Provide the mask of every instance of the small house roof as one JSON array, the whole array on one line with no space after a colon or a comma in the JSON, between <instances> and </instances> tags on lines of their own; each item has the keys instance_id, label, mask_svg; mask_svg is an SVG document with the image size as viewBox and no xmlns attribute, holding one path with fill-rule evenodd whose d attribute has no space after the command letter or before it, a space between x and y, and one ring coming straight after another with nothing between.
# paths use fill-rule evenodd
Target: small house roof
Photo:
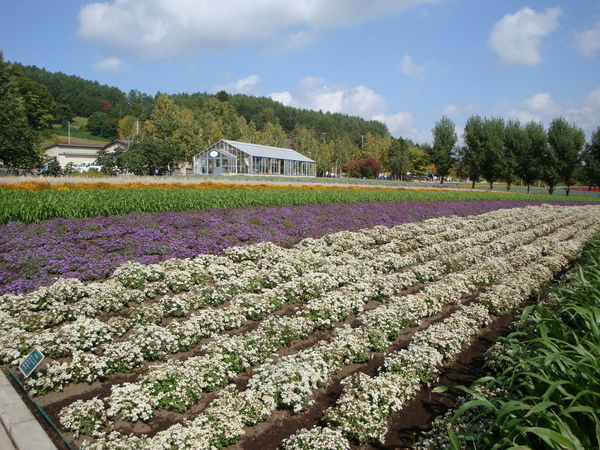
<instances>
[{"instance_id":1,"label":"small house roof","mask_svg":"<svg viewBox=\"0 0 600 450\"><path fill-rule=\"evenodd\" d=\"M92 152L94 153L88 152L84 152L68 151L65 151L60 153L60 154L66 156L82 156L84 157L97 156L97 152Z\"/></svg>"},{"instance_id":2,"label":"small house roof","mask_svg":"<svg viewBox=\"0 0 600 450\"><path fill-rule=\"evenodd\" d=\"M93 150L97 151L98 150L102 148L102 146L88 145L70 144L62 143L58 143L60 144L56 144L45 147L44 150L49 150L54 148L67 150L70 149Z\"/></svg>"},{"instance_id":3,"label":"small house roof","mask_svg":"<svg viewBox=\"0 0 600 450\"><path fill-rule=\"evenodd\" d=\"M127 140L121 139L116 139L107 144L103 146L103 150L112 147L117 147L119 146L124 148L128 148L131 143L134 143Z\"/></svg>"}]
</instances>

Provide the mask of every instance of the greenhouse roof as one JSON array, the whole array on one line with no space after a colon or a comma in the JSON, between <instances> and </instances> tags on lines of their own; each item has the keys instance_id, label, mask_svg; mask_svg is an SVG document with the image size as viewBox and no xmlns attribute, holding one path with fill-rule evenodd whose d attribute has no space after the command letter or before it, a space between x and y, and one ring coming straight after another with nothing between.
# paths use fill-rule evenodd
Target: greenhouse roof
<instances>
[{"instance_id":1,"label":"greenhouse roof","mask_svg":"<svg viewBox=\"0 0 600 450\"><path fill-rule=\"evenodd\" d=\"M301 161L314 163L315 161L291 149L281 148L234 141L226 140L222 140L227 144L238 149L251 156L273 158L287 160Z\"/></svg>"}]
</instances>

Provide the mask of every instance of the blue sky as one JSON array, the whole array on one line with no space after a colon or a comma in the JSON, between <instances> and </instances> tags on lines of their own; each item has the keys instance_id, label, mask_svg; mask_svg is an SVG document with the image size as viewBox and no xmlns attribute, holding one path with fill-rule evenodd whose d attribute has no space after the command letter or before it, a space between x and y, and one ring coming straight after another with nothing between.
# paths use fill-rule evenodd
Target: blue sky
<instances>
[{"instance_id":1,"label":"blue sky","mask_svg":"<svg viewBox=\"0 0 600 450\"><path fill-rule=\"evenodd\" d=\"M271 98L295 107L345 113L385 122L393 136L410 138L416 142L431 142L431 130L444 114L454 121L459 136L468 118L474 115L541 121L547 128L551 120L560 116L584 129L588 138L600 125L600 0L115 0L3 0L0 10L0 46L5 60L36 66L117 87L126 92L134 88L148 94L228 91Z\"/></svg>"}]
</instances>

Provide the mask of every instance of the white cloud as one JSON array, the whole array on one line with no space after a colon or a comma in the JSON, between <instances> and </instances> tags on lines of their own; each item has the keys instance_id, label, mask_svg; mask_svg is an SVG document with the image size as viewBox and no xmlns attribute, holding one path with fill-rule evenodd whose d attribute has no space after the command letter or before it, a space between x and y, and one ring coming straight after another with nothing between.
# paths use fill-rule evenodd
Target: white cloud
<instances>
[{"instance_id":1,"label":"white cloud","mask_svg":"<svg viewBox=\"0 0 600 450\"><path fill-rule=\"evenodd\" d=\"M599 86L588 94L580 105L577 106L566 111L565 117L571 122L573 122L582 128L586 133L588 137L591 137L591 133L597 129L600 123L600 86Z\"/></svg>"},{"instance_id":2,"label":"white cloud","mask_svg":"<svg viewBox=\"0 0 600 450\"><path fill-rule=\"evenodd\" d=\"M326 79L310 76L302 79L292 93L287 91L278 93L271 93L269 97L286 105L295 107L327 112L346 114L361 117L367 120L375 120L385 123L392 135L397 136L409 137L416 142L422 142L431 139L429 131L418 131L414 116L407 112L402 112L386 115L387 103L385 98L366 86L350 86L342 84L328 84Z\"/></svg>"},{"instance_id":3,"label":"white cloud","mask_svg":"<svg viewBox=\"0 0 600 450\"><path fill-rule=\"evenodd\" d=\"M448 104L441 107L442 108L437 108L432 111L435 115L440 116L446 116L450 118L454 118L459 117L465 115L474 114L479 107L475 104L471 104L464 107L459 106L454 104Z\"/></svg>"},{"instance_id":4,"label":"white cloud","mask_svg":"<svg viewBox=\"0 0 600 450\"><path fill-rule=\"evenodd\" d=\"M442 115L443 116L451 117L455 117L459 115L460 114L460 110L458 106L456 105L450 104L452 105L446 105L441 109Z\"/></svg>"},{"instance_id":5,"label":"white cloud","mask_svg":"<svg viewBox=\"0 0 600 450\"><path fill-rule=\"evenodd\" d=\"M592 57L600 55L600 23L598 23L595 28L592 28L581 33L576 36L575 41L575 48L583 55L588 57Z\"/></svg>"},{"instance_id":6,"label":"white cloud","mask_svg":"<svg viewBox=\"0 0 600 450\"><path fill-rule=\"evenodd\" d=\"M113 0L85 5L80 9L78 35L88 42L100 45L110 55L126 55L147 61L175 61L206 53L227 51L240 46L250 44L264 52L287 49L315 41L323 31L344 26L355 26L383 16L395 15L420 5L437 3L443 0L340 0L317 1L299 0L263 0L259 2L244 0Z\"/></svg>"},{"instance_id":7,"label":"white cloud","mask_svg":"<svg viewBox=\"0 0 600 450\"><path fill-rule=\"evenodd\" d=\"M349 86L342 84L329 85L326 80L322 78L309 76L301 80L294 92L295 96L287 92L269 94L270 97L287 105L314 110L321 110L325 112L336 112L370 119L373 115L382 113L386 107L386 100L371 89L364 86Z\"/></svg>"},{"instance_id":8,"label":"white cloud","mask_svg":"<svg viewBox=\"0 0 600 450\"><path fill-rule=\"evenodd\" d=\"M383 114L375 115L372 119L377 120L386 124L390 133L394 136L399 136L410 139L416 143L430 142L432 140L432 136L430 130L421 130L417 127L415 118L410 112L398 112L398 113L387 115Z\"/></svg>"},{"instance_id":9,"label":"white cloud","mask_svg":"<svg viewBox=\"0 0 600 450\"><path fill-rule=\"evenodd\" d=\"M526 99L522 103L522 107L528 110L539 113L552 114L556 111L556 105L554 101L551 97L549 93L538 93L531 97Z\"/></svg>"},{"instance_id":10,"label":"white cloud","mask_svg":"<svg viewBox=\"0 0 600 450\"><path fill-rule=\"evenodd\" d=\"M573 99L569 100L568 105L558 103L552 99L550 93L539 93L532 96L521 101L518 107L509 108L504 115L507 119L512 118L516 118L522 123L526 123L531 121L542 122L547 128L553 119L562 117L582 128L589 138L600 122L600 85L582 99Z\"/></svg>"},{"instance_id":11,"label":"white cloud","mask_svg":"<svg viewBox=\"0 0 600 450\"><path fill-rule=\"evenodd\" d=\"M534 66L541 62L540 48L542 43L542 39L548 35L558 27L558 19L562 12L559 7L549 8L543 13L538 13L528 7L524 7L514 14L508 14L495 24L491 32L488 43L492 51L498 54L501 66L519 65Z\"/></svg>"},{"instance_id":12,"label":"white cloud","mask_svg":"<svg viewBox=\"0 0 600 450\"><path fill-rule=\"evenodd\" d=\"M385 110L386 106L386 101L384 97L376 93L371 89L364 86L357 86L344 92L341 103L341 110L348 114L355 115L362 117L371 117L379 111Z\"/></svg>"},{"instance_id":13,"label":"white cloud","mask_svg":"<svg viewBox=\"0 0 600 450\"><path fill-rule=\"evenodd\" d=\"M250 75L249 77L235 81L235 82L224 85L217 85L210 90L213 92L225 91L231 94L257 95L257 87L261 80L261 78L257 75Z\"/></svg>"},{"instance_id":14,"label":"white cloud","mask_svg":"<svg viewBox=\"0 0 600 450\"><path fill-rule=\"evenodd\" d=\"M290 106L292 102L292 96L289 92L285 91L284 92L278 93L273 93L269 94L269 97L273 100L282 103L283 105Z\"/></svg>"},{"instance_id":15,"label":"white cloud","mask_svg":"<svg viewBox=\"0 0 600 450\"><path fill-rule=\"evenodd\" d=\"M94 64L92 67L95 70L106 72L114 72L112 73L124 71L125 67L120 59L114 57L110 57L105 59Z\"/></svg>"},{"instance_id":16,"label":"white cloud","mask_svg":"<svg viewBox=\"0 0 600 450\"><path fill-rule=\"evenodd\" d=\"M549 93L538 93L522 101L518 108L509 109L508 114L509 118L515 118L524 124L531 121L540 122L548 122L560 114L560 109L556 104Z\"/></svg>"},{"instance_id":17,"label":"white cloud","mask_svg":"<svg viewBox=\"0 0 600 450\"><path fill-rule=\"evenodd\" d=\"M402 60L398 65L399 70L406 76L415 80L420 81L423 79L427 66L426 64L421 66L417 66L414 62L411 56L405 54Z\"/></svg>"}]
</instances>

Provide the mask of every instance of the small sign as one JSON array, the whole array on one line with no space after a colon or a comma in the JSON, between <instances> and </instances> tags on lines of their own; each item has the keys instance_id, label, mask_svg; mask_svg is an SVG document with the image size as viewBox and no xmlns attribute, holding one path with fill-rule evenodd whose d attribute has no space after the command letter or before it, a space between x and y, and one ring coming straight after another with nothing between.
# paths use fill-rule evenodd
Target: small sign
<instances>
[{"instance_id":1,"label":"small sign","mask_svg":"<svg viewBox=\"0 0 600 450\"><path fill-rule=\"evenodd\" d=\"M36 348L31 352L19 366L19 368L26 378L30 376L33 371L37 368L44 358L44 355Z\"/></svg>"}]
</instances>

